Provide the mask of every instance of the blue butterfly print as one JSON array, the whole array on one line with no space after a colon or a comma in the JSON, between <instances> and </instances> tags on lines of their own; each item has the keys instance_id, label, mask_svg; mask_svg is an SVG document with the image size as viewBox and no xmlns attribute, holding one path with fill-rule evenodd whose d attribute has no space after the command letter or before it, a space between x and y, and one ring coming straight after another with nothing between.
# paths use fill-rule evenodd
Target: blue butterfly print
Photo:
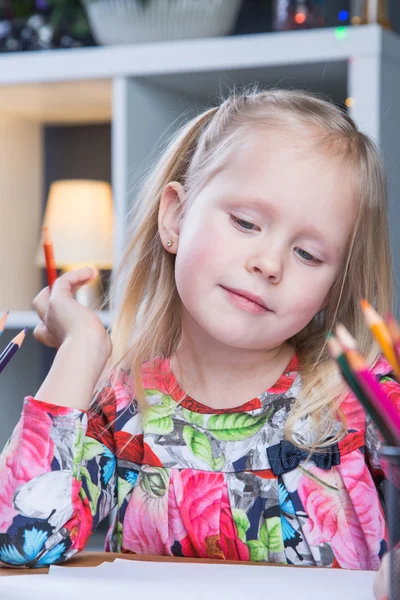
<instances>
[{"instance_id":1,"label":"blue butterfly print","mask_svg":"<svg viewBox=\"0 0 400 600\"><path fill-rule=\"evenodd\" d=\"M134 471L130 470L128 470L125 475L125 478L127 482L134 486L136 483L138 477L138 473Z\"/></svg>"},{"instance_id":2,"label":"blue butterfly print","mask_svg":"<svg viewBox=\"0 0 400 600\"><path fill-rule=\"evenodd\" d=\"M102 478L104 485L108 484L115 470L116 463L116 459L113 453L109 449L105 447L104 451L101 456L106 458L106 462L103 463L101 469Z\"/></svg>"},{"instance_id":3,"label":"blue butterfly print","mask_svg":"<svg viewBox=\"0 0 400 600\"><path fill-rule=\"evenodd\" d=\"M15 543L13 543L9 534L0 534L0 560L7 564L15 565L44 566L59 562L66 550L71 544L70 540L63 540L47 551L44 545L54 530L46 523L41 523L36 525L30 525L20 528L16 534Z\"/></svg>"},{"instance_id":4,"label":"blue butterfly print","mask_svg":"<svg viewBox=\"0 0 400 600\"><path fill-rule=\"evenodd\" d=\"M278 497L280 508L281 525L284 544L287 547L292 547L302 561L302 557L297 553L296 547L302 540L302 539L299 533L293 526L289 519L295 515L306 516L305 513L296 512L294 505L285 487L282 483L278 483Z\"/></svg>"},{"instance_id":5,"label":"blue butterfly print","mask_svg":"<svg viewBox=\"0 0 400 600\"><path fill-rule=\"evenodd\" d=\"M281 513L282 532L284 541L288 539L292 539L295 535L296 531L293 527L291 523L289 522L287 517L292 516L296 514L294 506L287 491L285 487L282 483L279 483L278 488L278 496Z\"/></svg>"}]
</instances>

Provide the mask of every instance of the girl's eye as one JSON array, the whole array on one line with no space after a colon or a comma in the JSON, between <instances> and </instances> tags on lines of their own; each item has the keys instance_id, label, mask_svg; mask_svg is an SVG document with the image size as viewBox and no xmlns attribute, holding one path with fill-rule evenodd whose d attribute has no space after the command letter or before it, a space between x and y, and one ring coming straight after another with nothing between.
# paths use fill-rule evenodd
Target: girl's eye
<instances>
[{"instance_id":1,"label":"girl's eye","mask_svg":"<svg viewBox=\"0 0 400 600\"><path fill-rule=\"evenodd\" d=\"M296 248L295 251L296 249L298 253L305 261L314 263L315 264L320 264L323 262L322 261L312 256L312 255L305 251L300 248Z\"/></svg>"},{"instance_id":2,"label":"girl's eye","mask_svg":"<svg viewBox=\"0 0 400 600\"><path fill-rule=\"evenodd\" d=\"M254 224L245 220L238 218L231 214L230 217L231 221L233 222L235 226L242 230L251 231L258 230L259 228Z\"/></svg>"}]
</instances>

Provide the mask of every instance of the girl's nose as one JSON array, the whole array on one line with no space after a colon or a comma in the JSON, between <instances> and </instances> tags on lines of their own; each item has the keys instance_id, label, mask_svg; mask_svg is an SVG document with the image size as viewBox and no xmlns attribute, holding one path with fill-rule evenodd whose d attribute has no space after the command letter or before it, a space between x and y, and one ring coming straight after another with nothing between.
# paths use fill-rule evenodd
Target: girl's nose
<instances>
[{"instance_id":1,"label":"girl's nose","mask_svg":"<svg viewBox=\"0 0 400 600\"><path fill-rule=\"evenodd\" d=\"M280 282L282 278L283 268L282 261L277 253L275 254L268 253L268 255L264 253L264 254L257 256L253 256L247 260L247 269L251 272L255 273L258 272L271 282L276 284Z\"/></svg>"}]
</instances>

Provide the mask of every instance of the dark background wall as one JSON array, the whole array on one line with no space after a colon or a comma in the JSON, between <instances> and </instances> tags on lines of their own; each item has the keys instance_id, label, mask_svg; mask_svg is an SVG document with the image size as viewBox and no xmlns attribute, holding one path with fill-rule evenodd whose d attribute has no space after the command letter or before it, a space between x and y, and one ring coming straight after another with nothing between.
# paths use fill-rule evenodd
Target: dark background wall
<instances>
[{"instance_id":1,"label":"dark background wall","mask_svg":"<svg viewBox=\"0 0 400 600\"><path fill-rule=\"evenodd\" d=\"M45 171L44 175L45 185L45 200L47 196L50 183L55 180L64 178L69 179L75 178L96 179L104 180L111 183L111 129L109 124L96 124L94 125L59 126L47 126L44 130Z\"/></svg>"}]
</instances>

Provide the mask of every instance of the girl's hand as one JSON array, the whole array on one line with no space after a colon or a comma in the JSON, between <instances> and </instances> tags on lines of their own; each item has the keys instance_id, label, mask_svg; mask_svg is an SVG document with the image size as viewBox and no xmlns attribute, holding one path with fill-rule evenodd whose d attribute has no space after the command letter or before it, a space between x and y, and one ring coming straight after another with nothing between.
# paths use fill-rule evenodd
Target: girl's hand
<instances>
[{"instance_id":1,"label":"girl's hand","mask_svg":"<svg viewBox=\"0 0 400 600\"><path fill-rule=\"evenodd\" d=\"M377 600L389 600L389 584L390 558L390 554L383 555L384 556L374 582L374 595Z\"/></svg>"},{"instance_id":2,"label":"girl's hand","mask_svg":"<svg viewBox=\"0 0 400 600\"><path fill-rule=\"evenodd\" d=\"M56 280L51 291L47 286L34 298L33 305L41 321L34 330L34 336L37 340L50 347L59 348L69 338L79 339L89 337L99 347L104 347L106 361L111 354L111 340L101 321L96 314L75 300L74 295L78 289L98 276L98 270L93 267L85 267L67 272Z\"/></svg>"}]
</instances>

